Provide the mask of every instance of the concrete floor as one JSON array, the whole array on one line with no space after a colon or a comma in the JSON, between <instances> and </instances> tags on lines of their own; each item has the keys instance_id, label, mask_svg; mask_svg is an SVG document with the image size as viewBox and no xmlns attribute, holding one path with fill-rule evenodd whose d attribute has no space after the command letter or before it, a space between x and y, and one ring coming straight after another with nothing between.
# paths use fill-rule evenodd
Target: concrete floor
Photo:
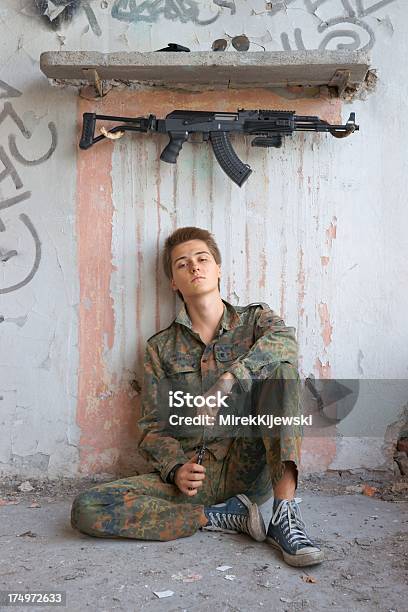
<instances>
[{"instance_id":1,"label":"concrete floor","mask_svg":"<svg viewBox=\"0 0 408 612\"><path fill-rule=\"evenodd\" d=\"M406 612L408 608L407 571L408 554L407 547L408 510L406 503L388 501L355 493L338 495L315 487L301 486L297 495L302 498L301 509L310 534L325 547L326 561L321 565L302 570L286 566L279 554L265 543L257 543L243 535L199 532L192 537L166 543L125 540L107 540L90 538L72 530L69 523L69 514L73 493L50 495L40 491L4 497L0 510L0 590L17 591L60 590L66 592L68 610L181 611L236 611L251 612L262 608L274 611L319 610ZM171 590L175 594L159 600L153 592ZM270 502L261 508L267 521L270 516ZM6 609L44 610L37 606L19 607ZM232 568L222 572L215 569L222 564ZM193 574L193 582L183 581L189 574ZM310 575L316 582L305 582ZM226 575L236 576L231 580L226 579Z\"/></svg>"}]
</instances>

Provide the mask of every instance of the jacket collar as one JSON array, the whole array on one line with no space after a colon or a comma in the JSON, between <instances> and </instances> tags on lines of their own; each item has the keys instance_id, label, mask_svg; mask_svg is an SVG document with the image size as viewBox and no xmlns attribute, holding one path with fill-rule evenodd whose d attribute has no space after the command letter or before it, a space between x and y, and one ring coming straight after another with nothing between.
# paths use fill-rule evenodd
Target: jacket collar
<instances>
[{"instance_id":1,"label":"jacket collar","mask_svg":"<svg viewBox=\"0 0 408 612\"><path fill-rule=\"evenodd\" d=\"M224 306L223 314L221 320L219 329L220 331L233 329L240 324L240 317L238 313L234 307L229 303L226 300L222 299ZM175 322L179 323L183 325L192 330L192 323L185 304L184 302L176 317Z\"/></svg>"}]
</instances>

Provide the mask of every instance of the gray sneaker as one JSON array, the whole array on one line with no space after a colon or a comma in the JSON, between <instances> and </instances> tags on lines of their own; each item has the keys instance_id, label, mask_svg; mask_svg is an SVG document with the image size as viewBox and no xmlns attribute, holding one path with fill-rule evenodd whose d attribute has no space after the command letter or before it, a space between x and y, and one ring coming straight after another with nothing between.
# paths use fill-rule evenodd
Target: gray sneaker
<instances>
[{"instance_id":1,"label":"gray sneaker","mask_svg":"<svg viewBox=\"0 0 408 612\"><path fill-rule=\"evenodd\" d=\"M222 503L203 508L209 522L203 529L205 530L218 531L234 533L239 532L248 534L255 540L261 542L265 540L266 534L265 526L262 515L256 503L252 503L248 497L242 493L229 499Z\"/></svg>"},{"instance_id":2,"label":"gray sneaker","mask_svg":"<svg viewBox=\"0 0 408 612\"><path fill-rule=\"evenodd\" d=\"M302 499L296 498L290 501L283 498L283 500L275 499L273 506L273 514L267 532L266 541L273 546L281 551L285 562L292 566L299 567L313 565L323 562L324 557L323 553L319 547L310 540L305 530L305 525L302 519L298 503Z\"/></svg>"}]
</instances>

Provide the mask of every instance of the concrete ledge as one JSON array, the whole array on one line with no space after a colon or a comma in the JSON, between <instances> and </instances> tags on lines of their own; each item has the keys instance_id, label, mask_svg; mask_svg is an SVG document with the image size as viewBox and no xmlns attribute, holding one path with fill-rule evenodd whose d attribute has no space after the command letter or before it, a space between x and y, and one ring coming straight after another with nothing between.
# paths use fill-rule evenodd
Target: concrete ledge
<instances>
[{"instance_id":1,"label":"concrete ledge","mask_svg":"<svg viewBox=\"0 0 408 612\"><path fill-rule=\"evenodd\" d=\"M107 53L74 51L45 52L41 54L40 65L42 72L49 78L64 82L77 81L94 83L96 70L98 78L105 81L124 81L168 86L174 84L206 85L235 88L248 86L267 87L303 86L308 87L330 86L337 88L340 94L346 87L356 88L363 83L369 68L369 57L365 52L357 51L316 51L266 52L163 52L128 52Z\"/></svg>"}]
</instances>

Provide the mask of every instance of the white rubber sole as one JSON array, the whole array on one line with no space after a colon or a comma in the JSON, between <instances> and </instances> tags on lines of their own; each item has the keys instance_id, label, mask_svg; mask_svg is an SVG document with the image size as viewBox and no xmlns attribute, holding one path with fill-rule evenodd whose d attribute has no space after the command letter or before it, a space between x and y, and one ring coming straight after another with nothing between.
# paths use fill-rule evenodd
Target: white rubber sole
<instances>
[{"instance_id":1,"label":"white rubber sole","mask_svg":"<svg viewBox=\"0 0 408 612\"><path fill-rule=\"evenodd\" d=\"M284 561L289 565L296 567L302 567L307 566L316 565L324 561L324 555L323 551L319 550L319 551L295 555L291 555L286 552L275 540L267 536L265 541L271 545L282 553Z\"/></svg>"}]
</instances>

